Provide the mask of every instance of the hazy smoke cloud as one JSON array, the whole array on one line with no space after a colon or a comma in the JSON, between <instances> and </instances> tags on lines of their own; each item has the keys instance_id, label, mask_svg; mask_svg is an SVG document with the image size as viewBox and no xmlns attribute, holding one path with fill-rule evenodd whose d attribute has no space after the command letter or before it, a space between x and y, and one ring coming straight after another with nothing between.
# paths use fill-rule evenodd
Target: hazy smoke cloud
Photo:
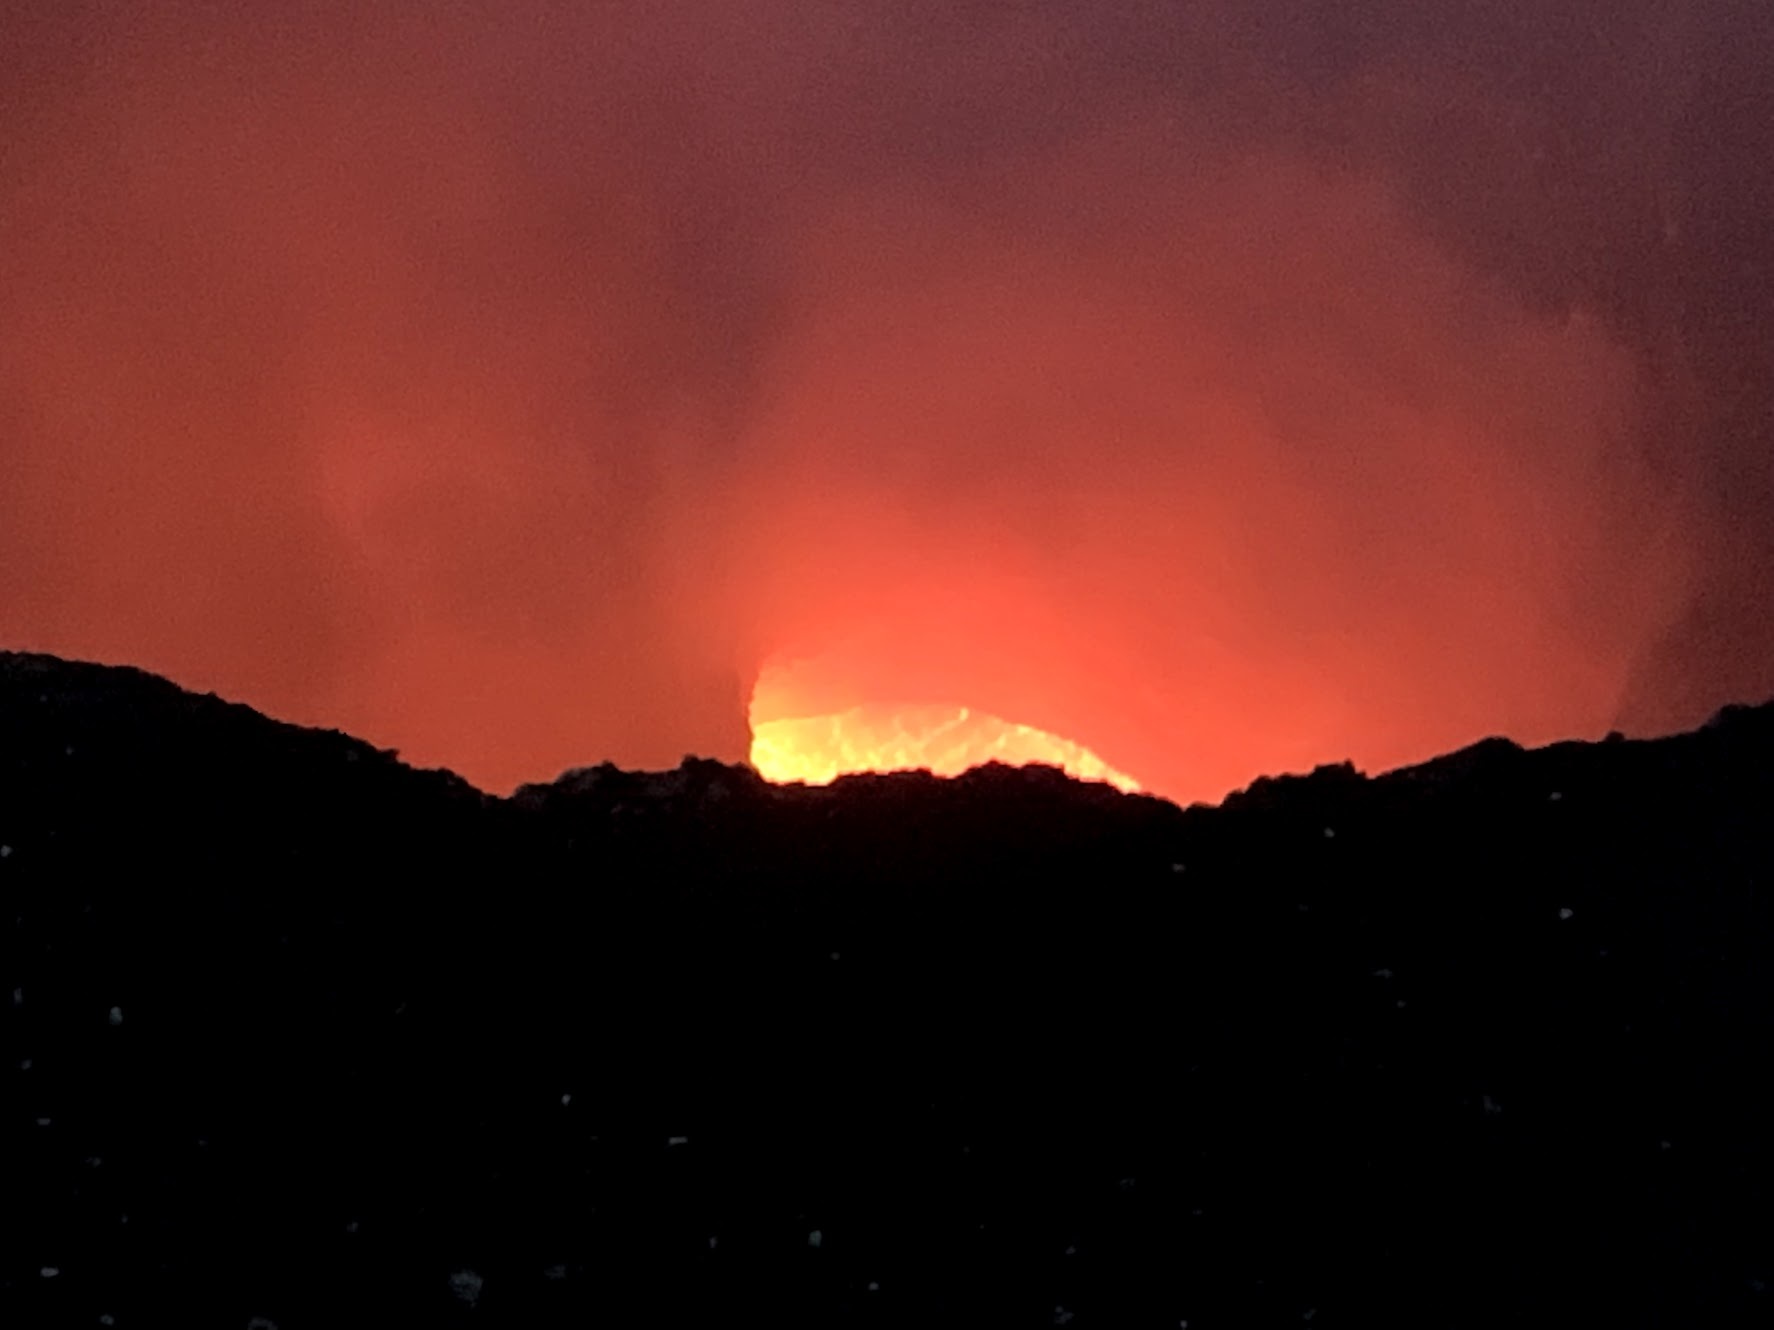
<instances>
[{"instance_id":1,"label":"hazy smoke cloud","mask_svg":"<svg viewBox=\"0 0 1774 1330\"><path fill-rule=\"evenodd\" d=\"M346 726L497 787L596 759L669 764L687 750L741 756L751 680L768 661L763 707L902 700L969 704L1065 734L1158 789L1206 797L1263 769L1345 756L1382 765L1500 730L1526 739L1688 723L1722 701L1774 692L1774 320L1774 174L1757 129L1774 122L1774 21L1762 5L1542 4L1202 4L507 4L369 17L349 6L15 5L0 33L0 640L147 665L295 718Z\"/></svg>"}]
</instances>

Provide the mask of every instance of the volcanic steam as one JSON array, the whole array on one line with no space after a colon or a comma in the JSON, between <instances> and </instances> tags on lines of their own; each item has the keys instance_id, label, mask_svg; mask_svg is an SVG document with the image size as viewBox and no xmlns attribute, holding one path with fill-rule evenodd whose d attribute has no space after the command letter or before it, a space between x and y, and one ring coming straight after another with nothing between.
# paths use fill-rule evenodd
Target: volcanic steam
<instances>
[{"instance_id":1,"label":"volcanic steam","mask_svg":"<svg viewBox=\"0 0 1774 1330\"><path fill-rule=\"evenodd\" d=\"M1525 742L1691 723L1719 703L1773 690L1774 374L1762 256L1774 248L1774 167L1742 124L1766 123L1774 29L1762 6L1481 2L1450 18L1400 3L1372 22L1320 5L789 3L550 6L515 0L346 16L319 2L262 14L176 0L100 7L25 3L0 25L0 642L142 665L299 721L340 726L499 790L597 760L665 767L694 752L815 778L852 766L1032 758L1181 799L1214 798L1261 772L1343 759L1385 767L1500 731Z\"/></svg>"}]
</instances>

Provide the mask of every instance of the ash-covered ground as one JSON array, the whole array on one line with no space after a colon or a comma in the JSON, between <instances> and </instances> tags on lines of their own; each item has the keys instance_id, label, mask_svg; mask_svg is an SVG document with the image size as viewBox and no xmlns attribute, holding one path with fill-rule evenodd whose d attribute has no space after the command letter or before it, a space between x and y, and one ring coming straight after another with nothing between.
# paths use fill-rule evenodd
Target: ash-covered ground
<instances>
[{"instance_id":1,"label":"ash-covered ground","mask_svg":"<svg viewBox=\"0 0 1774 1330\"><path fill-rule=\"evenodd\" d=\"M1037 769L843 779L828 788L770 787L747 770L694 760L667 774L591 768L500 801L339 733L297 729L135 671L0 653L0 1323L9 1327L684 1326L1237 1326L1766 1325L1774 1314L1774 918L1774 707L1730 709L1693 735L1523 750L1501 739L1377 779L1330 767L1187 810Z\"/></svg>"}]
</instances>

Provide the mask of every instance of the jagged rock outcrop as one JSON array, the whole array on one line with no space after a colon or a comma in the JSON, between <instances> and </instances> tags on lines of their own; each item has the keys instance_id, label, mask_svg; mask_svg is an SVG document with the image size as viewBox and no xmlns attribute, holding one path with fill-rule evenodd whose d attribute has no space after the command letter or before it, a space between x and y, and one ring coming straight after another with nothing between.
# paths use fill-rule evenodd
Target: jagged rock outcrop
<instances>
[{"instance_id":1,"label":"jagged rock outcrop","mask_svg":"<svg viewBox=\"0 0 1774 1330\"><path fill-rule=\"evenodd\" d=\"M1525 750L1498 739L1403 772L1367 777L1345 766L1259 783L1219 808L1181 808L1040 770L845 778L826 788L772 787L744 768L692 760L666 774L591 767L501 801L340 734L300 730L136 672L0 653L0 1324L231 1326L620 1323L1230 1325L1764 1324L1771 1304L1769 1039L1774 1035L1774 708L1733 708L1690 736Z\"/></svg>"}]
</instances>

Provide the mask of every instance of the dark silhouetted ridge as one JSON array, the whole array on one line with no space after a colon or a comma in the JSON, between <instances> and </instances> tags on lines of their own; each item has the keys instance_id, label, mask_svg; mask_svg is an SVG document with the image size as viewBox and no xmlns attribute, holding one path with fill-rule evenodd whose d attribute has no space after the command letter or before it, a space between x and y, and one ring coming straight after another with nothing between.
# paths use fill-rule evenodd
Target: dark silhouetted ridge
<instances>
[{"instance_id":1,"label":"dark silhouetted ridge","mask_svg":"<svg viewBox=\"0 0 1774 1330\"><path fill-rule=\"evenodd\" d=\"M1501 738L1376 778L1344 765L1258 782L1216 807L1180 808L1041 769L846 777L826 787L775 787L745 768L692 759L668 773L589 767L499 800L339 733L299 729L135 671L0 653L0 1325L249 1326L921 1325L1234 1326L1762 1325L1774 1309L1774 1122L1773 706L1729 708L1692 735L1525 750Z\"/></svg>"}]
</instances>

